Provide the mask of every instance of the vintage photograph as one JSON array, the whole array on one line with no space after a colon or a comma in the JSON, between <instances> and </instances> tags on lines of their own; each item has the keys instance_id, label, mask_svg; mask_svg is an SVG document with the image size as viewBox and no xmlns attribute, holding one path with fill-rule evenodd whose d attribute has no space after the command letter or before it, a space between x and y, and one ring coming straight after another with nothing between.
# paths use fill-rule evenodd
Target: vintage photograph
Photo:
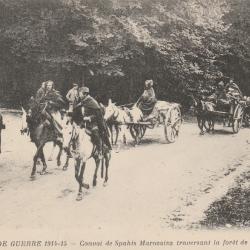
<instances>
[{"instance_id":1,"label":"vintage photograph","mask_svg":"<svg viewBox=\"0 0 250 250\"><path fill-rule=\"evenodd\" d=\"M23 249L113 249L181 249L185 248L214 249L221 247L228 249L249 248L250 204L250 0L0 0L0 198L0 248Z\"/></svg>"}]
</instances>

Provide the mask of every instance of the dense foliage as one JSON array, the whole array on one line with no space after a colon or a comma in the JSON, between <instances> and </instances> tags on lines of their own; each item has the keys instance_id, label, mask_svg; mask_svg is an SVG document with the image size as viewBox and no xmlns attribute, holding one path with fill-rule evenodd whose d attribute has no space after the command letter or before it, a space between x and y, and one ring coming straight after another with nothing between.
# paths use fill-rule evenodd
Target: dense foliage
<instances>
[{"instance_id":1,"label":"dense foliage","mask_svg":"<svg viewBox=\"0 0 250 250\"><path fill-rule=\"evenodd\" d=\"M181 102L185 105L188 86L195 88L199 86L209 89L221 78L233 77L239 84L246 95L250 95L250 39L249 35L250 25L250 0L115 0L0 0L0 93L1 103L16 105L26 101L37 89L42 81L50 79L55 81L57 89L64 94L71 87L72 81L89 86L93 95L105 103L109 97L120 103L135 102L142 91L145 79L154 79L155 87L159 99Z\"/></svg>"}]
</instances>

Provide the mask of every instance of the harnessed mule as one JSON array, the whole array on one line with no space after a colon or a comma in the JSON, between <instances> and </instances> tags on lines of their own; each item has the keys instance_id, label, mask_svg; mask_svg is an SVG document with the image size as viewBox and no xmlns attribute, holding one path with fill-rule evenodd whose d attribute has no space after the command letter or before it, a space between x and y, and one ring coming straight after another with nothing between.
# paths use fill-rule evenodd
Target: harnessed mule
<instances>
[{"instance_id":1,"label":"harnessed mule","mask_svg":"<svg viewBox=\"0 0 250 250\"><path fill-rule=\"evenodd\" d=\"M136 103L131 109L125 108L123 109L117 106L109 99L109 101L108 105L105 109L105 113L104 118L107 122L110 121L117 126L116 133L117 131L115 143L116 144L119 135L119 131L121 131L123 138L123 142L125 145L127 141L126 132L124 125L125 125L132 122L136 123L143 119L143 115L141 111L137 106L136 108Z\"/></svg>"},{"instance_id":2,"label":"harnessed mule","mask_svg":"<svg viewBox=\"0 0 250 250\"><path fill-rule=\"evenodd\" d=\"M215 105L213 103L205 101L200 98L195 98L194 95L190 95L191 99L192 98L194 106L197 119L198 126L200 130L200 134L202 135L206 132L204 131L211 132L209 131L213 132L214 130L215 119L213 115L208 112L210 111L214 111L214 107Z\"/></svg>"}]
</instances>

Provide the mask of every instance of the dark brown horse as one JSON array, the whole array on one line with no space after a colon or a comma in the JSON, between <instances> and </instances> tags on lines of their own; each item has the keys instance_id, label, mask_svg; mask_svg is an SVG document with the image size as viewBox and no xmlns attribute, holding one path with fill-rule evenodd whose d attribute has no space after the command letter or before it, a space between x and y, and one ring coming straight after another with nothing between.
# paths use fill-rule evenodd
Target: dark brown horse
<instances>
[{"instance_id":1,"label":"dark brown horse","mask_svg":"<svg viewBox=\"0 0 250 250\"><path fill-rule=\"evenodd\" d=\"M46 172L47 166L44 154L43 149L46 143L51 142L59 146L59 152L57 158L57 165L60 166L61 164L62 144L62 140L63 140L62 136L57 133L50 125L46 123L42 117L41 113L38 112L40 111L34 110L29 110L28 115L24 109L23 108L22 122L23 120L22 128L21 132L27 131L28 128L30 136L32 142L35 144L37 149L35 154L33 158L33 166L31 174L31 178L35 178L36 172L36 166L38 158L40 158L42 162L43 166L43 168L41 172L41 174L45 174Z\"/></svg>"},{"instance_id":2,"label":"dark brown horse","mask_svg":"<svg viewBox=\"0 0 250 250\"><path fill-rule=\"evenodd\" d=\"M207 102L203 100L205 98L200 97L196 97L192 94L188 96L190 96L194 106L197 119L198 126L200 130L200 134L202 135L206 132L214 132L215 116L209 112L210 111L214 110L214 106L211 102Z\"/></svg>"}]
</instances>

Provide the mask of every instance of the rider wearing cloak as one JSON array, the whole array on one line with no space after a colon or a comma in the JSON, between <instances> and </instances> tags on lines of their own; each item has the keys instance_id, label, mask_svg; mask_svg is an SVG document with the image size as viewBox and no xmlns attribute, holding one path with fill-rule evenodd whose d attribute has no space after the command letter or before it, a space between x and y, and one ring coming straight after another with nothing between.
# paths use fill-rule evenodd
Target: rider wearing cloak
<instances>
[{"instance_id":1,"label":"rider wearing cloak","mask_svg":"<svg viewBox=\"0 0 250 250\"><path fill-rule=\"evenodd\" d=\"M54 82L52 81L48 81L43 83L42 84L41 88L37 91L35 99L31 99L30 104L30 105L32 112L32 117L29 119L31 127L33 123L37 123L40 119L41 120L45 126L50 126L54 129L57 134L61 135L61 128L60 124L56 121L52 114L54 114L52 113L61 109L64 103L63 99L61 95L58 91L54 89Z\"/></svg>"},{"instance_id":2,"label":"rider wearing cloak","mask_svg":"<svg viewBox=\"0 0 250 250\"><path fill-rule=\"evenodd\" d=\"M106 123L104 119L103 114L101 107L97 101L92 97L89 94L89 88L85 87L83 87L79 89L79 91L80 103L76 106L79 107L83 107L84 109L84 121L86 121L86 128L91 131L91 137L93 141L97 148L98 153L101 158L102 155L102 142L111 150L112 148L109 139L109 135ZM74 117L73 115L73 120L75 120Z\"/></svg>"},{"instance_id":3,"label":"rider wearing cloak","mask_svg":"<svg viewBox=\"0 0 250 250\"><path fill-rule=\"evenodd\" d=\"M145 83L145 87L144 91L142 95L139 99L137 103L137 106L141 109L142 113L146 116L150 114L152 112L157 101L155 93L153 87L153 80L146 80Z\"/></svg>"}]
</instances>

